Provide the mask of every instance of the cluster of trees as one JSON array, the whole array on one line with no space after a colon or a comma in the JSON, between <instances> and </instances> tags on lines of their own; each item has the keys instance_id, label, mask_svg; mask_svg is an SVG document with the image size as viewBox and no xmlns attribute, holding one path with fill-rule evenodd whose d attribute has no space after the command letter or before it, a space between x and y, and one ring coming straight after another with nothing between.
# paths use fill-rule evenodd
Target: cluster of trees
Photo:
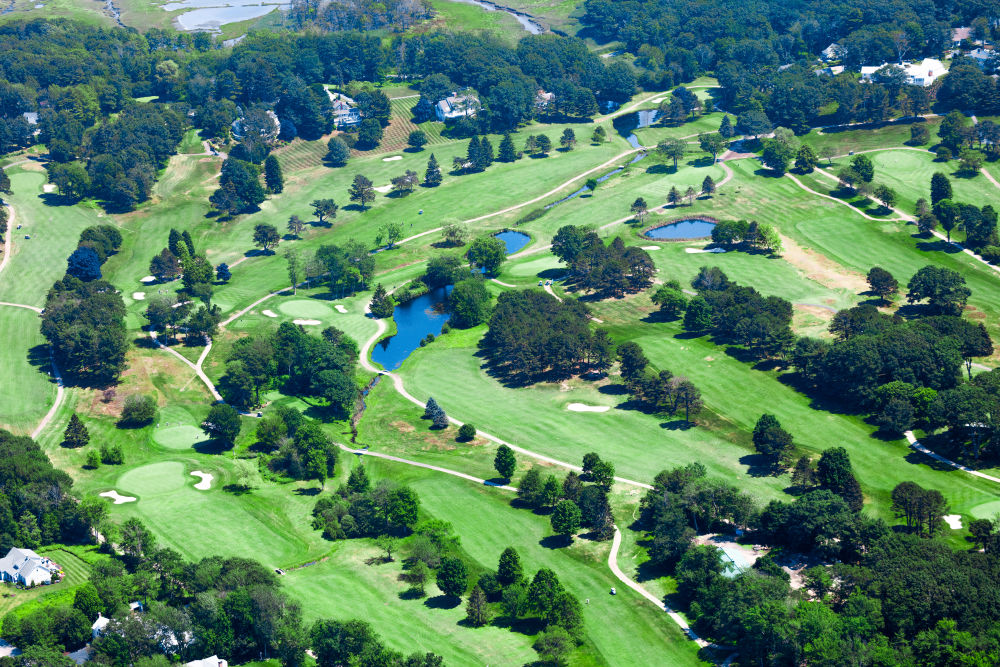
<instances>
[{"instance_id":1,"label":"cluster of trees","mask_svg":"<svg viewBox=\"0 0 1000 667\"><path fill-rule=\"evenodd\" d=\"M197 345L207 343L217 332L218 325L222 318L221 309L211 302L215 277L225 282L231 277L227 266L223 264L214 270L204 254L197 254L192 238L186 229L182 234L171 228L168 239L168 245L150 261L150 274L162 281L174 280L180 274L184 287L180 292L157 295L150 298L144 315L152 329L164 332L167 344L178 329L184 330L186 344ZM192 299L203 301L201 305L196 307Z\"/></svg>"},{"instance_id":2,"label":"cluster of trees","mask_svg":"<svg viewBox=\"0 0 1000 667\"><path fill-rule=\"evenodd\" d=\"M73 482L68 474L53 467L49 459L39 445L28 436L18 436L0 428L0 452L3 462L0 468L0 547L5 552L13 547L36 549L49 544L90 542L93 531L103 520L106 514L106 504L103 500L91 498L80 502L70 494Z\"/></svg>"},{"instance_id":3,"label":"cluster of trees","mask_svg":"<svg viewBox=\"0 0 1000 667\"><path fill-rule=\"evenodd\" d=\"M230 156L223 162L218 189L210 197L209 201L217 210L229 216L252 212L266 199L266 192L260 181L260 168L251 162L243 160Z\"/></svg>"},{"instance_id":4,"label":"cluster of trees","mask_svg":"<svg viewBox=\"0 0 1000 667\"><path fill-rule=\"evenodd\" d=\"M362 537L392 536L399 537L408 535L417 522L420 506L419 499L414 491L406 486L399 485L389 480L382 480L372 486L363 466L353 468L347 481L330 496L322 496L317 502L313 510L313 527L322 531L325 539L334 540Z\"/></svg>"},{"instance_id":5,"label":"cluster of trees","mask_svg":"<svg viewBox=\"0 0 1000 667\"><path fill-rule=\"evenodd\" d=\"M649 361L639 345L632 340L619 345L617 350L622 380L634 404L653 413L673 416L683 410L686 424L692 424L692 417L698 415L704 407L700 391L688 378L681 376L675 377L670 370L653 371L648 368Z\"/></svg>"},{"instance_id":6,"label":"cluster of trees","mask_svg":"<svg viewBox=\"0 0 1000 667\"><path fill-rule=\"evenodd\" d=\"M490 361L493 372L514 383L530 383L542 378L559 379L587 371L604 372L611 366L614 358L614 345L605 331L590 332L588 308L576 299L568 298L562 301L540 290L512 290L500 294L489 322L489 329L480 344Z\"/></svg>"},{"instance_id":7,"label":"cluster of trees","mask_svg":"<svg viewBox=\"0 0 1000 667\"><path fill-rule=\"evenodd\" d=\"M552 529L569 543L574 535L583 527L591 528L591 537L598 540L608 540L614 536L614 521L607 495L614 482L615 468L613 463L601 460L597 453L587 453L583 460L583 476L570 470L561 483L553 473L543 477L542 473L536 466L529 469L520 480L517 493L519 502L532 509L549 512ZM587 480L593 484L584 484Z\"/></svg>"},{"instance_id":8,"label":"cluster of trees","mask_svg":"<svg viewBox=\"0 0 1000 667\"><path fill-rule=\"evenodd\" d=\"M711 235L713 243L723 246L728 250L762 251L772 254L780 254L782 247L780 237L773 226L752 221L740 220L736 221L718 221L713 228Z\"/></svg>"},{"instance_id":9,"label":"cluster of trees","mask_svg":"<svg viewBox=\"0 0 1000 667\"><path fill-rule=\"evenodd\" d=\"M81 233L77 247L67 260L67 274L85 282L102 279L101 267L111 255L116 254L122 243L121 233L115 227L108 225L86 227Z\"/></svg>"},{"instance_id":10,"label":"cluster of trees","mask_svg":"<svg viewBox=\"0 0 1000 667\"><path fill-rule=\"evenodd\" d=\"M990 204L980 208L974 205L960 203L953 200L953 192L950 179L944 173L938 172L932 175L930 186L930 202L923 198L917 200L917 227L923 234L934 230L939 224L945 231L950 242L952 230L959 226L966 234L965 244L970 248L980 253L989 261L1000 261L1000 250L997 231L997 212Z\"/></svg>"},{"instance_id":11,"label":"cluster of trees","mask_svg":"<svg viewBox=\"0 0 1000 667\"><path fill-rule=\"evenodd\" d=\"M687 304L683 322L686 330L693 332L703 332L710 331L716 340L743 346L755 357L762 358L781 356L793 346L795 339L791 329L792 311L791 303L779 297L772 296L764 297L752 287L732 283L718 267L702 267L697 275L690 284L699 294Z\"/></svg>"},{"instance_id":12,"label":"cluster of trees","mask_svg":"<svg viewBox=\"0 0 1000 667\"><path fill-rule=\"evenodd\" d=\"M319 336L312 336L301 327L285 321L274 332L245 337L236 342L227 359L225 375L219 380L219 390L227 402L242 409L248 409L261 403L261 392L268 388L277 388L289 395L321 397L327 401L330 410L336 417L345 417L352 410L358 391L354 378L358 352L357 344L334 326L325 328Z\"/></svg>"},{"instance_id":13,"label":"cluster of trees","mask_svg":"<svg viewBox=\"0 0 1000 667\"><path fill-rule=\"evenodd\" d=\"M583 289L589 289L599 296L622 297L625 293L640 291L651 284L655 266L649 254L638 246L626 246L621 238L617 237L606 245L593 229L584 226L566 225L559 229L552 243L552 253L569 266L573 283Z\"/></svg>"}]
</instances>

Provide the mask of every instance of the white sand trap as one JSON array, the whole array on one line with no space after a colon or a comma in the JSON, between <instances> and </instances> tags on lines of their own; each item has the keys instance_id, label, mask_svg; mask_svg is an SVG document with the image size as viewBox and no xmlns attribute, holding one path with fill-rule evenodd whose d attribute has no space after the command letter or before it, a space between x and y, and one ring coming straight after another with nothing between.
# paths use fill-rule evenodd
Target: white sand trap
<instances>
[{"instance_id":1,"label":"white sand trap","mask_svg":"<svg viewBox=\"0 0 1000 667\"><path fill-rule=\"evenodd\" d=\"M278 315L272 311L266 309L262 311L263 315L270 318L274 318L278 317Z\"/></svg>"},{"instance_id":2,"label":"white sand trap","mask_svg":"<svg viewBox=\"0 0 1000 667\"><path fill-rule=\"evenodd\" d=\"M385 194L391 191L393 185L389 184L383 186L373 187L374 190L380 193Z\"/></svg>"},{"instance_id":3,"label":"white sand trap","mask_svg":"<svg viewBox=\"0 0 1000 667\"><path fill-rule=\"evenodd\" d=\"M346 307L340 304L337 304L333 307L340 313L344 313L344 314L348 313L348 311Z\"/></svg>"},{"instance_id":4,"label":"white sand trap","mask_svg":"<svg viewBox=\"0 0 1000 667\"><path fill-rule=\"evenodd\" d=\"M323 323L319 320L311 319L296 319L292 322L297 325L304 325L308 326L313 325L319 325Z\"/></svg>"},{"instance_id":5,"label":"white sand trap","mask_svg":"<svg viewBox=\"0 0 1000 667\"><path fill-rule=\"evenodd\" d=\"M946 522L951 529L958 530L962 529L961 515L953 514L943 516L944 521Z\"/></svg>"},{"instance_id":6,"label":"white sand trap","mask_svg":"<svg viewBox=\"0 0 1000 667\"><path fill-rule=\"evenodd\" d=\"M703 248L685 248L685 252L690 254L703 253L712 253L716 254L720 253L724 253L727 251L722 248L713 248L709 249Z\"/></svg>"},{"instance_id":7,"label":"white sand trap","mask_svg":"<svg viewBox=\"0 0 1000 667\"><path fill-rule=\"evenodd\" d=\"M133 292L132 295L133 300L140 301L145 299L145 293L143 292Z\"/></svg>"},{"instance_id":8,"label":"white sand trap","mask_svg":"<svg viewBox=\"0 0 1000 667\"><path fill-rule=\"evenodd\" d=\"M642 246L641 249L648 251L653 251L661 249L661 246L655 245L652 245L648 246Z\"/></svg>"},{"instance_id":9,"label":"white sand trap","mask_svg":"<svg viewBox=\"0 0 1000 667\"><path fill-rule=\"evenodd\" d=\"M145 283L152 283L157 281L156 277L151 275L149 276L143 277L140 281L140 282Z\"/></svg>"},{"instance_id":10,"label":"white sand trap","mask_svg":"<svg viewBox=\"0 0 1000 667\"><path fill-rule=\"evenodd\" d=\"M663 102L666 98L667 97L661 97L650 100L650 103L655 104L659 104Z\"/></svg>"},{"instance_id":11,"label":"white sand trap","mask_svg":"<svg viewBox=\"0 0 1000 667\"><path fill-rule=\"evenodd\" d=\"M116 490L110 490L99 494L100 496L112 499L113 503L117 505L136 501L137 498L129 496L120 495Z\"/></svg>"},{"instance_id":12,"label":"white sand trap","mask_svg":"<svg viewBox=\"0 0 1000 667\"><path fill-rule=\"evenodd\" d=\"M55 191L56 190L56 186L55 185L50 183L47 183L43 185L43 191L46 193L50 193Z\"/></svg>"},{"instance_id":13,"label":"white sand trap","mask_svg":"<svg viewBox=\"0 0 1000 667\"><path fill-rule=\"evenodd\" d=\"M404 158L401 156L390 156L392 157L383 158L382 161L388 162L390 161L394 161L401 160Z\"/></svg>"},{"instance_id":14,"label":"white sand trap","mask_svg":"<svg viewBox=\"0 0 1000 667\"><path fill-rule=\"evenodd\" d=\"M193 488L200 490L207 490L211 488L211 483L215 477L211 474L196 470L190 473L191 476L199 477L202 480L195 484Z\"/></svg>"},{"instance_id":15,"label":"white sand trap","mask_svg":"<svg viewBox=\"0 0 1000 667\"><path fill-rule=\"evenodd\" d=\"M571 403L566 406L568 410L576 412L605 412L611 409L609 406L597 406L578 403Z\"/></svg>"}]
</instances>

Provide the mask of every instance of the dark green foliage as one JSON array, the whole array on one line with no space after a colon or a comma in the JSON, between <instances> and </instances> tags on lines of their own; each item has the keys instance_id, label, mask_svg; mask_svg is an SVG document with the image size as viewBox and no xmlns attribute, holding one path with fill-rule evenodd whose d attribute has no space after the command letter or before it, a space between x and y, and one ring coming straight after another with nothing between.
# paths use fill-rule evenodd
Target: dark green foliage
<instances>
[{"instance_id":1,"label":"dark green foliage","mask_svg":"<svg viewBox=\"0 0 1000 667\"><path fill-rule=\"evenodd\" d=\"M758 420L754 428L752 438L756 451L766 457L771 465L777 467L787 467L791 462L791 455L794 448L791 435L781 427L780 423L774 415L764 414Z\"/></svg>"},{"instance_id":2,"label":"dark green foliage","mask_svg":"<svg viewBox=\"0 0 1000 667\"><path fill-rule=\"evenodd\" d=\"M320 496L313 510L313 527L323 531L324 538L332 540L387 535L407 535L417 522L420 509L419 499L412 489L384 479L371 488L365 474L354 471L363 470L360 466L353 469L348 484L339 488L334 494ZM318 426L315 430L317 435L297 438L299 451L304 463L304 477L321 481L332 475L336 458L336 445L323 436ZM316 456L326 468L309 472L309 456Z\"/></svg>"},{"instance_id":3,"label":"dark green foliage","mask_svg":"<svg viewBox=\"0 0 1000 667\"><path fill-rule=\"evenodd\" d=\"M140 394L132 394L125 399L121 416L119 422L119 426L134 428L144 426L150 423L155 419L157 412L157 408L156 401L152 397Z\"/></svg>"},{"instance_id":4,"label":"dark green foliage","mask_svg":"<svg viewBox=\"0 0 1000 667\"><path fill-rule=\"evenodd\" d=\"M516 459L513 451L506 445L500 445L497 450L494 460L494 468L502 478L510 480L516 468Z\"/></svg>"},{"instance_id":5,"label":"dark green foliage","mask_svg":"<svg viewBox=\"0 0 1000 667\"><path fill-rule=\"evenodd\" d=\"M73 413L64 432L64 435L62 443L64 447L75 448L79 448L85 446L89 443L89 433L87 428L79 418L77 414Z\"/></svg>"},{"instance_id":6,"label":"dark green foliage","mask_svg":"<svg viewBox=\"0 0 1000 667\"><path fill-rule=\"evenodd\" d=\"M492 298L486 288L482 278L474 277L456 283L447 298L447 308L451 315L449 322L451 326L459 328L470 328L485 322L489 317Z\"/></svg>"},{"instance_id":7,"label":"dark green foliage","mask_svg":"<svg viewBox=\"0 0 1000 667\"><path fill-rule=\"evenodd\" d=\"M441 184L442 180L442 174L438 163L433 153L432 153L429 159L425 173L423 184L428 187L435 187Z\"/></svg>"},{"instance_id":8,"label":"dark green foliage","mask_svg":"<svg viewBox=\"0 0 1000 667\"><path fill-rule=\"evenodd\" d=\"M498 161L507 163L515 161L517 157L516 149L510 134L505 134L499 145L497 159Z\"/></svg>"},{"instance_id":9,"label":"dark green foliage","mask_svg":"<svg viewBox=\"0 0 1000 667\"><path fill-rule=\"evenodd\" d=\"M84 282L89 282L98 280L102 277L100 256L90 247L82 246L75 249L69 257L67 261L67 274L76 278Z\"/></svg>"},{"instance_id":10,"label":"dark green foliage","mask_svg":"<svg viewBox=\"0 0 1000 667\"><path fill-rule=\"evenodd\" d=\"M241 424L239 414L233 406L223 403L216 403L211 408L206 418L200 426L208 437L228 447L232 446L240 432Z\"/></svg>"},{"instance_id":11,"label":"dark green foliage","mask_svg":"<svg viewBox=\"0 0 1000 667\"><path fill-rule=\"evenodd\" d=\"M368 204L375 200L376 195L372 181L360 174L356 174L349 190L350 200L358 203L362 210L366 210Z\"/></svg>"},{"instance_id":12,"label":"dark green foliage","mask_svg":"<svg viewBox=\"0 0 1000 667\"><path fill-rule=\"evenodd\" d=\"M395 307L395 303L393 299L387 292L381 283L377 283L372 299L369 306L372 316L379 319L386 319L392 317Z\"/></svg>"},{"instance_id":13,"label":"dark green foliage","mask_svg":"<svg viewBox=\"0 0 1000 667\"><path fill-rule=\"evenodd\" d=\"M219 187L210 198L212 205L221 212L233 216L254 211L266 198L265 192L259 181L258 167L250 163L230 156L223 163L220 176Z\"/></svg>"},{"instance_id":14,"label":"dark green foliage","mask_svg":"<svg viewBox=\"0 0 1000 667\"><path fill-rule=\"evenodd\" d=\"M415 653L408 657L387 648L371 626L367 622L360 620L341 621L331 620L320 620L313 625L309 633L310 643L316 654L318 667L337 667L350 664L383 665L399 665L403 667L441 667L443 663L441 657L431 653L422 654Z\"/></svg>"},{"instance_id":15,"label":"dark green foliage","mask_svg":"<svg viewBox=\"0 0 1000 667\"><path fill-rule=\"evenodd\" d=\"M493 236L483 236L476 239L471 243L466 255L470 265L476 268L484 269L487 275L496 275L501 265L506 259L506 247L503 242Z\"/></svg>"},{"instance_id":16,"label":"dark green foliage","mask_svg":"<svg viewBox=\"0 0 1000 667\"><path fill-rule=\"evenodd\" d=\"M573 283L583 289L593 290L599 297L618 297L644 289L650 285L655 267L649 254L637 246L625 246L621 238L617 237L606 246L596 232L588 228L569 225L560 228L553 240L552 252L570 268Z\"/></svg>"},{"instance_id":17,"label":"dark green foliage","mask_svg":"<svg viewBox=\"0 0 1000 667\"><path fill-rule=\"evenodd\" d=\"M497 579L501 586L506 587L519 583L523 578L523 570L518 552L512 547L508 547L500 554L497 572Z\"/></svg>"},{"instance_id":18,"label":"dark green foliage","mask_svg":"<svg viewBox=\"0 0 1000 667\"><path fill-rule=\"evenodd\" d=\"M371 150L377 147L382 140L383 136L383 127L379 120L374 118L364 118L358 128L357 147L361 150Z\"/></svg>"},{"instance_id":19,"label":"dark green foliage","mask_svg":"<svg viewBox=\"0 0 1000 667\"><path fill-rule=\"evenodd\" d=\"M467 423L465 423L459 428L457 438L458 440L464 442L468 442L474 439L476 435L476 429L474 425Z\"/></svg>"},{"instance_id":20,"label":"dark green foliage","mask_svg":"<svg viewBox=\"0 0 1000 667\"><path fill-rule=\"evenodd\" d=\"M867 278L872 293L879 297L884 301L889 301L898 291L898 281L893 277L891 273L881 267L876 266L868 271Z\"/></svg>"},{"instance_id":21,"label":"dark green foliage","mask_svg":"<svg viewBox=\"0 0 1000 667\"><path fill-rule=\"evenodd\" d=\"M280 240L280 235L275 226L267 224L257 224L254 229L253 238L254 244L262 249L266 253L274 246L278 244Z\"/></svg>"},{"instance_id":22,"label":"dark green foliage","mask_svg":"<svg viewBox=\"0 0 1000 667\"><path fill-rule=\"evenodd\" d=\"M408 145L421 151L426 144L428 140L426 134L422 130L418 129L410 132L407 141Z\"/></svg>"},{"instance_id":23,"label":"dark green foliage","mask_svg":"<svg viewBox=\"0 0 1000 667\"><path fill-rule=\"evenodd\" d=\"M581 512L579 506L571 500L565 499L557 503L550 517L551 524L554 532L567 538L572 539L572 535L579 530L581 523Z\"/></svg>"},{"instance_id":24,"label":"dark green foliage","mask_svg":"<svg viewBox=\"0 0 1000 667\"><path fill-rule=\"evenodd\" d=\"M220 263L216 268L216 276L219 281L223 283L227 283L231 279L232 275L228 265L224 263Z\"/></svg>"},{"instance_id":25,"label":"dark green foliage","mask_svg":"<svg viewBox=\"0 0 1000 667\"><path fill-rule=\"evenodd\" d=\"M119 443L109 444L105 443L100 445L100 457L101 463L108 465L120 465L124 463L124 453Z\"/></svg>"},{"instance_id":26,"label":"dark green foliage","mask_svg":"<svg viewBox=\"0 0 1000 667\"><path fill-rule=\"evenodd\" d=\"M454 597L459 597L464 594L468 583L468 577L466 565L463 561L457 558L446 557L441 559L440 565L437 571L436 580L437 585L444 595Z\"/></svg>"},{"instance_id":27,"label":"dark green foliage","mask_svg":"<svg viewBox=\"0 0 1000 667\"><path fill-rule=\"evenodd\" d=\"M266 186L269 192L276 194L282 193L284 182L281 166L277 159L274 155L269 155L264 162L264 174Z\"/></svg>"},{"instance_id":28,"label":"dark green foliage","mask_svg":"<svg viewBox=\"0 0 1000 667\"><path fill-rule=\"evenodd\" d=\"M950 269L928 265L918 270L911 278L907 286L907 302L913 303L927 299L929 307L940 313L945 314L958 315L961 311L972 292L966 287L964 278L958 273Z\"/></svg>"},{"instance_id":29,"label":"dark green foliage","mask_svg":"<svg viewBox=\"0 0 1000 667\"><path fill-rule=\"evenodd\" d=\"M952 186L949 178L944 173L936 172L932 176L930 185L931 205L936 205L943 200L949 200L953 197L952 190Z\"/></svg>"},{"instance_id":30,"label":"dark green foliage","mask_svg":"<svg viewBox=\"0 0 1000 667\"><path fill-rule=\"evenodd\" d=\"M344 166L347 162L350 156L350 150L340 137L332 137L327 144L328 150L325 159L331 166Z\"/></svg>"}]
</instances>

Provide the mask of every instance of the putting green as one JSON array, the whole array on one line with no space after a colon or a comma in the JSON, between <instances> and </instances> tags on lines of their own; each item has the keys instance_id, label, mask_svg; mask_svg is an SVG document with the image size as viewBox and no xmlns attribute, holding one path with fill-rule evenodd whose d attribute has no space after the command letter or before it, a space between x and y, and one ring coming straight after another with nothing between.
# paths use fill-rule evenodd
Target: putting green
<instances>
[{"instance_id":1,"label":"putting green","mask_svg":"<svg viewBox=\"0 0 1000 667\"><path fill-rule=\"evenodd\" d=\"M332 317L333 313L332 309L324 303L313 300L298 299L282 302L278 308L283 314L298 318L322 319Z\"/></svg>"},{"instance_id":2,"label":"putting green","mask_svg":"<svg viewBox=\"0 0 1000 667\"><path fill-rule=\"evenodd\" d=\"M971 509L969 512L972 516L978 519L994 519L1000 512L1000 500L997 500L979 505Z\"/></svg>"},{"instance_id":3,"label":"putting green","mask_svg":"<svg viewBox=\"0 0 1000 667\"><path fill-rule=\"evenodd\" d=\"M178 426L154 429L153 435L154 441L165 447L172 449L187 449L192 447L197 443L207 439L202 430L192 425L182 425Z\"/></svg>"},{"instance_id":4,"label":"putting green","mask_svg":"<svg viewBox=\"0 0 1000 667\"><path fill-rule=\"evenodd\" d=\"M134 495L143 495L147 496L171 492L185 487L188 479L184 471L184 465L178 462L168 461L138 467L120 476L117 487L123 492Z\"/></svg>"}]
</instances>

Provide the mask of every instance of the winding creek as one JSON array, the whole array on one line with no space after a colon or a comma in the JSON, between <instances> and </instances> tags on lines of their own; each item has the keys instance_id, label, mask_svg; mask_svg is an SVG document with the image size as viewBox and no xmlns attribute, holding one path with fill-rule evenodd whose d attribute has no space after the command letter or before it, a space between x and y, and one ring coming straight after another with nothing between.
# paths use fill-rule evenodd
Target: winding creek
<instances>
[{"instance_id":1,"label":"winding creek","mask_svg":"<svg viewBox=\"0 0 1000 667\"><path fill-rule=\"evenodd\" d=\"M485 0L451 0L449 1L479 6L487 11L500 11L508 14L514 17L529 34L542 34L546 29L529 15L517 11L510 8L501 6Z\"/></svg>"}]
</instances>

